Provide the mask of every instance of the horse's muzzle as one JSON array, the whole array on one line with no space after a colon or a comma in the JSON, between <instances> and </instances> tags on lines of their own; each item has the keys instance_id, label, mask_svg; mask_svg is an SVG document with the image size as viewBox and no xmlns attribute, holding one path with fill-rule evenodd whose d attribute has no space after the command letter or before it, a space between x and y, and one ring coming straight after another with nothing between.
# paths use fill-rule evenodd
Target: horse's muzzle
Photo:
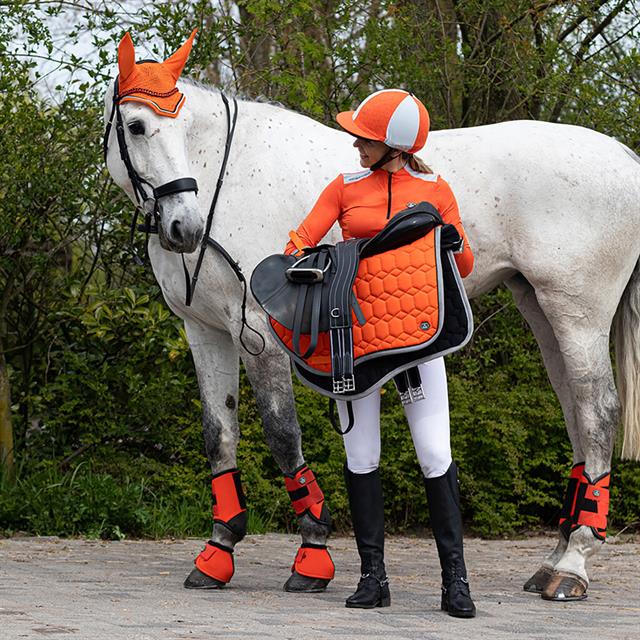
<instances>
[{"instance_id":1,"label":"horse's muzzle","mask_svg":"<svg viewBox=\"0 0 640 640\"><path fill-rule=\"evenodd\" d=\"M168 223L168 229L162 224L158 224L159 238L161 246L166 250L178 253L190 254L197 250L200 244L204 230L201 225L191 225L179 219L174 219Z\"/></svg>"}]
</instances>

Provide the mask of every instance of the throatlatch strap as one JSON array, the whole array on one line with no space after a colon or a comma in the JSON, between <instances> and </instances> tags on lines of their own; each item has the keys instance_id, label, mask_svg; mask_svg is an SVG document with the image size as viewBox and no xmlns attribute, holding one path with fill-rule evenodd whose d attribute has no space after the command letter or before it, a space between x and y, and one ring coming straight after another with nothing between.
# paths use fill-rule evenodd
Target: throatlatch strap
<instances>
[{"instance_id":1,"label":"throatlatch strap","mask_svg":"<svg viewBox=\"0 0 640 640\"><path fill-rule=\"evenodd\" d=\"M560 530L567 541L573 525L578 489L581 481L584 468L584 462L574 464L572 468L563 504L560 513L559 524Z\"/></svg>"},{"instance_id":2,"label":"throatlatch strap","mask_svg":"<svg viewBox=\"0 0 640 640\"><path fill-rule=\"evenodd\" d=\"M330 580L334 578L335 572L335 566L325 545L302 544L298 551L292 566L292 572L295 571L301 575L309 577Z\"/></svg>"},{"instance_id":3,"label":"throatlatch strap","mask_svg":"<svg viewBox=\"0 0 640 640\"><path fill-rule=\"evenodd\" d=\"M229 582L234 572L234 568L233 550L217 543L209 541L202 552L196 557L195 562L196 567L203 573L208 576L225 584Z\"/></svg>"},{"instance_id":4,"label":"throatlatch strap","mask_svg":"<svg viewBox=\"0 0 640 640\"><path fill-rule=\"evenodd\" d=\"M285 485L292 503L293 508L298 516L303 515L308 509L316 518L320 518L324 496L313 473L306 464L297 469L293 476L285 475Z\"/></svg>"},{"instance_id":5,"label":"throatlatch strap","mask_svg":"<svg viewBox=\"0 0 640 640\"><path fill-rule=\"evenodd\" d=\"M240 471L237 469L232 469L213 476L212 480L213 514L214 522L219 522L227 524L236 516L246 511L246 504L240 478Z\"/></svg>"},{"instance_id":6,"label":"throatlatch strap","mask_svg":"<svg viewBox=\"0 0 640 640\"><path fill-rule=\"evenodd\" d=\"M593 534L603 541L606 537L607 519L610 495L609 491L610 471L593 480L583 471L582 480L578 489L575 511L575 520L574 529L582 525L591 527Z\"/></svg>"}]
</instances>

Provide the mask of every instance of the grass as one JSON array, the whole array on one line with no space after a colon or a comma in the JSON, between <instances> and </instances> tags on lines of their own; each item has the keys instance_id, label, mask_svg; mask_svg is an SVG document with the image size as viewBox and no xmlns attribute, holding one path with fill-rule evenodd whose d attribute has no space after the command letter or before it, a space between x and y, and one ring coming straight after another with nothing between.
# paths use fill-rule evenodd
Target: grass
<instances>
[{"instance_id":1,"label":"grass","mask_svg":"<svg viewBox=\"0 0 640 640\"><path fill-rule=\"evenodd\" d=\"M129 537L165 538L170 537L192 537L208 538L211 531L211 497L208 487L202 487L188 493L173 491L163 495L157 495L147 487L143 481L126 476L116 478L106 473L94 473L89 465L82 463L72 470L61 472L56 465L46 466L26 475L24 468L18 469L14 480L0 476L0 532L5 535L21 532L37 535L78 536L106 539L122 539ZM273 514L262 514L250 509L248 513L248 533L265 533L272 526Z\"/></svg>"}]
</instances>

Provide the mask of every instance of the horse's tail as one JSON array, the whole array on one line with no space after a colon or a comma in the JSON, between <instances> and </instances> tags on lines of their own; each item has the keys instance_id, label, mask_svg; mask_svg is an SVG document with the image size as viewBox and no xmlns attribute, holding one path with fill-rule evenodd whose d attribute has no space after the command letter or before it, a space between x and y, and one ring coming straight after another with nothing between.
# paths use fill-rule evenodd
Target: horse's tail
<instances>
[{"instance_id":1,"label":"horse's tail","mask_svg":"<svg viewBox=\"0 0 640 640\"><path fill-rule=\"evenodd\" d=\"M617 386L621 407L621 419L623 434L621 457L627 459L640 460L640 261L639 259L625 289L617 309L613 324L613 333L615 349Z\"/></svg>"}]
</instances>

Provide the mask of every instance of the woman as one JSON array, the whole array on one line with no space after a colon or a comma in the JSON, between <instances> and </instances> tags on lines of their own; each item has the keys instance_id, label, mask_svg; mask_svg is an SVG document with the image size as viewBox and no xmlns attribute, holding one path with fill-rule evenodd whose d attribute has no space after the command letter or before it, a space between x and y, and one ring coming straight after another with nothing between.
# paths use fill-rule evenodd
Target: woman
<instances>
[{"instance_id":1,"label":"woman","mask_svg":"<svg viewBox=\"0 0 640 640\"><path fill-rule=\"evenodd\" d=\"M454 225L462 238L462 244L454 259L463 278L473 269L473 257L461 224L457 204L448 184L414 156L426 143L429 127L429 114L421 101L405 91L392 89L379 91L366 98L355 111L339 113L336 121L348 132L356 137L354 144L360 155L360 164L367 170L353 174L341 174L325 188L314 207L296 231L291 233L285 253L293 253L318 244L336 221L341 225L344 239L373 236L381 230L392 216L418 202L427 201L437 207L445 223ZM426 398L404 407L423 474L433 530L442 569L442 609L456 617L475 617L475 607L470 595L463 555L463 533L458 494L457 469L451 458L446 374L443 357L418 365ZM345 476L362 574L356 592L346 600L346 607L369 608L390 605L390 594L384 563L384 524L382 488L378 469L380 454L380 394L376 392L353 403L354 427L344 438L347 461ZM343 429L349 423L346 403L338 401L338 410Z\"/></svg>"}]
</instances>

